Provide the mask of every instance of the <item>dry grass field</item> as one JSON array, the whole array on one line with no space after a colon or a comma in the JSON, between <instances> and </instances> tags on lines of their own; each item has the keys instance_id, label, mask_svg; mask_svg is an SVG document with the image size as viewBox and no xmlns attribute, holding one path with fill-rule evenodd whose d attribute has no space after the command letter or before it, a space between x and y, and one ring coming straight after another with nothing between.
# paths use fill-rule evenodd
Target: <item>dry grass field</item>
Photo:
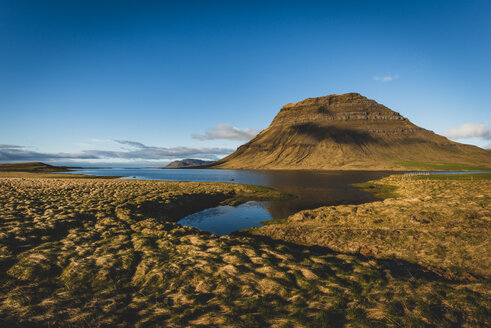
<instances>
[{"instance_id":1,"label":"dry grass field","mask_svg":"<svg viewBox=\"0 0 491 328\"><path fill-rule=\"evenodd\" d=\"M482 327L491 325L489 316L488 245L483 237L488 230L489 212L489 181L424 181L389 178L380 182L397 185L400 197L371 204L323 208L296 214L283 223L252 230L254 235L236 235L220 237L174 223L183 215L219 204L232 204L246 200L280 198L280 194L269 189L234 184L212 183L190 183L102 179L47 179L32 177L0 177L0 326L29 327L211 327L460 327ZM440 270L453 270L452 264L464 271L454 275L442 274ZM367 232L374 227L384 232L383 237ZM447 214L456 216L447 224L444 219ZM335 234L328 233L332 227L340 232Z\"/></svg>"}]
</instances>

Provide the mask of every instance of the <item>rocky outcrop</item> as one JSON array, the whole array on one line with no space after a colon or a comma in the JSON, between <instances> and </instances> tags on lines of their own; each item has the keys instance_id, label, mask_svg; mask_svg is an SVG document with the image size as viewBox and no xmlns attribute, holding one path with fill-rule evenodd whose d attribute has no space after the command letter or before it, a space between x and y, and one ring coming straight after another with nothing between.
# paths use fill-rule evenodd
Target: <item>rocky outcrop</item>
<instances>
[{"instance_id":1,"label":"rocky outcrop","mask_svg":"<svg viewBox=\"0 0 491 328\"><path fill-rule=\"evenodd\" d=\"M315 98L310 98L294 104L288 104L283 107L269 126L249 142L241 146L232 154L209 166L214 168L241 169L373 169L377 170L392 169L408 169L408 163L450 164L448 163L491 167L491 153L475 146L460 144L415 125L402 115L374 101L356 93L348 93L341 95L332 95Z\"/></svg>"}]
</instances>

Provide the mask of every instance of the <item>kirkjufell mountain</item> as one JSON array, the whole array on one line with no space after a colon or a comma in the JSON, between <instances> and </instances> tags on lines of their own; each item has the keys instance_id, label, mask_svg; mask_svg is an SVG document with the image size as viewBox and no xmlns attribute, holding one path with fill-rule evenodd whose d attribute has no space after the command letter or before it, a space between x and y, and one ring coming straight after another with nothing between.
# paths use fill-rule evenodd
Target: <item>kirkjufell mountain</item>
<instances>
[{"instance_id":1,"label":"kirkjufell mountain","mask_svg":"<svg viewBox=\"0 0 491 328\"><path fill-rule=\"evenodd\" d=\"M210 165L212 168L235 169L311 169L380 170L407 169L414 166L438 168L450 167L454 164L473 166L491 167L491 152L475 146L457 143L435 133L417 126L398 113L380 104L357 93L340 94L307 99L294 104L285 105L276 116L269 127L225 158Z\"/></svg>"}]
</instances>

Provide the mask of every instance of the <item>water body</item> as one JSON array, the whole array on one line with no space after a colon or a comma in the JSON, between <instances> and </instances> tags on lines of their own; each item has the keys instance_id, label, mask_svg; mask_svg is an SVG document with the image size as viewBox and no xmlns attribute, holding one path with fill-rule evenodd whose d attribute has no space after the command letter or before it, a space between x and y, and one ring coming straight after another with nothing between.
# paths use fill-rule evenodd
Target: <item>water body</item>
<instances>
[{"instance_id":1,"label":"water body","mask_svg":"<svg viewBox=\"0 0 491 328\"><path fill-rule=\"evenodd\" d=\"M245 228L261 226L261 222L267 220L285 218L301 210L340 204L357 204L376 200L372 194L356 189L352 184L381 178L396 173L392 171L319 171L287 170L283 171L267 170L262 171L244 170L185 169L130 169L113 168L109 169L84 169L71 172L84 174L114 176L122 176L126 179L138 179L176 181L223 182L259 185L273 188L286 193L295 195L297 198L279 201L257 202L250 202L237 206L220 206L187 216L179 221L180 224L191 226L220 235L224 235ZM443 174L464 172L438 172Z\"/></svg>"}]
</instances>

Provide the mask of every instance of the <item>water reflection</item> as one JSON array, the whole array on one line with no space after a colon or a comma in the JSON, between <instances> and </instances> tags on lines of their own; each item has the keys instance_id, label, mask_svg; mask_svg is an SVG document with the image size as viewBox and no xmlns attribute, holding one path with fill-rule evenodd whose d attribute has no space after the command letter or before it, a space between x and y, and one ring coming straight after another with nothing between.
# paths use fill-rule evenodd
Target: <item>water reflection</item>
<instances>
[{"instance_id":1,"label":"water reflection","mask_svg":"<svg viewBox=\"0 0 491 328\"><path fill-rule=\"evenodd\" d=\"M258 171L236 170L188 169L94 169L72 172L97 175L122 176L129 178L175 181L226 182L267 186L286 193L296 195L297 198L281 201L259 202L250 202L236 207L222 206L191 215L178 222L182 224L192 226L222 235L238 230L259 225L262 221L287 217L301 210L316 208L322 206L342 204L356 204L375 200L371 194L356 189L352 184L380 178L396 173L392 171L387 172L377 171L338 171L272 170Z\"/></svg>"},{"instance_id":2,"label":"water reflection","mask_svg":"<svg viewBox=\"0 0 491 328\"><path fill-rule=\"evenodd\" d=\"M86 174L116 176L122 176L133 179L142 179L176 181L223 182L258 185L271 187L283 192L295 195L299 198L278 202L269 202L265 205L273 218L280 218L288 216L300 210L335 204L348 203L352 204L370 201L374 199L371 194L357 190L350 184L381 178L396 173L392 171L387 172L377 171L336 171L272 170L257 171L249 170L224 170L202 169L135 169L112 168L108 169L85 169L72 172Z\"/></svg>"},{"instance_id":3,"label":"water reflection","mask_svg":"<svg viewBox=\"0 0 491 328\"><path fill-rule=\"evenodd\" d=\"M268 210L272 218L277 219L289 216L301 210L315 208L323 206L342 204L356 204L375 200L372 194L356 189L352 184L380 178L394 173L395 172L364 171L270 171L265 171L264 173L267 178L267 185L283 192L294 194L298 198L285 201L280 201L266 202L264 205Z\"/></svg>"},{"instance_id":4,"label":"water reflection","mask_svg":"<svg viewBox=\"0 0 491 328\"><path fill-rule=\"evenodd\" d=\"M261 222L272 219L279 219L287 217L301 210L330 205L345 204L355 204L376 200L371 194L359 190L351 185L351 184L379 178L386 176L395 172L339 172L297 171L260 171L254 173L254 178L262 184L290 194L294 194L298 198L280 201L258 202L251 202L235 207L221 206L190 215L179 221L180 224L191 226L220 235L228 234L238 230L260 226Z\"/></svg>"},{"instance_id":5,"label":"water reflection","mask_svg":"<svg viewBox=\"0 0 491 328\"><path fill-rule=\"evenodd\" d=\"M180 220L179 223L183 225L196 227L202 230L212 232L218 235L225 235L235 231L253 227L261 226L261 222L272 218L262 202L248 202L246 203L235 207L231 206L219 206L215 208L205 210L188 216Z\"/></svg>"}]
</instances>

